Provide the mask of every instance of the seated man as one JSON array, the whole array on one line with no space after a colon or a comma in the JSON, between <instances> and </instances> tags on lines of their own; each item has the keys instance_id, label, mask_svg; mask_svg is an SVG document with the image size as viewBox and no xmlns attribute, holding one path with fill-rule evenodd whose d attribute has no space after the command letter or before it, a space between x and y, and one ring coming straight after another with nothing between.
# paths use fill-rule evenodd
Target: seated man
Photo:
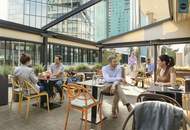
<instances>
[{"instance_id":1,"label":"seated man","mask_svg":"<svg viewBox=\"0 0 190 130\"><path fill-rule=\"evenodd\" d=\"M128 102L126 96L123 91L120 85L121 85L122 81L124 83L126 82L124 78L122 78L122 71L121 67L117 66L117 61L115 56L111 56L108 58L109 64L105 66L102 68L103 78L105 82L105 87L103 91L105 93L112 93L116 94L114 96L112 108L112 115L115 119L117 116L116 110L118 105L119 99L121 99L122 103L127 106L129 112L131 110L131 106Z\"/></svg>"},{"instance_id":2,"label":"seated man","mask_svg":"<svg viewBox=\"0 0 190 130\"><path fill-rule=\"evenodd\" d=\"M146 62L147 63L146 66L146 76L148 77L152 76L152 75L154 72L154 65L155 64L151 63L151 61L149 57Z\"/></svg>"},{"instance_id":3,"label":"seated man","mask_svg":"<svg viewBox=\"0 0 190 130\"><path fill-rule=\"evenodd\" d=\"M50 68L49 69L50 74L51 72L51 77L50 84L51 86L55 86L60 95L60 101L62 101L62 95L63 97L62 92L63 77L64 69L63 64L61 63L62 57L60 55L56 55L54 61L56 63L51 64Z\"/></svg>"}]
</instances>

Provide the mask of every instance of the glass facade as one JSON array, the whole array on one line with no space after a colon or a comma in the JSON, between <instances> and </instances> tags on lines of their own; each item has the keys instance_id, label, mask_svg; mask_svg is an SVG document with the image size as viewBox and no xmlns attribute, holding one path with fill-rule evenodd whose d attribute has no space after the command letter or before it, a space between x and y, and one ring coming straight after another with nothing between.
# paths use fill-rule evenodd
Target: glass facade
<instances>
[{"instance_id":1,"label":"glass facade","mask_svg":"<svg viewBox=\"0 0 190 130\"><path fill-rule=\"evenodd\" d=\"M20 63L19 58L20 60L20 56L22 53L26 53L30 55L32 59L32 63L35 64L40 64L43 60L43 47L41 43L34 43L22 41L5 40L1 39L0 40L0 64L9 64L15 66L19 65ZM48 56L47 54L48 64L49 64L53 62L55 54L56 55L61 55L63 58L63 64L67 65L74 64L84 63L93 64L97 62L98 62L98 51L96 50L87 49L68 46L56 44L48 44Z\"/></svg>"},{"instance_id":2,"label":"glass facade","mask_svg":"<svg viewBox=\"0 0 190 130\"><path fill-rule=\"evenodd\" d=\"M66 20L65 20L57 25L56 25L49 29L49 30L60 33L76 37L93 41L95 40L95 32L94 28L95 10L94 6L91 7L77 14ZM47 11L48 22L55 20L58 17L69 12L74 9L85 3L89 1L90 0L71 0L73 1L67 0L49 0L48 5L48 13Z\"/></svg>"},{"instance_id":3,"label":"glass facade","mask_svg":"<svg viewBox=\"0 0 190 130\"><path fill-rule=\"evenodd\" d=\"M153 23L161 21L165 19L170 18L169 8L169 4L168 0L121 0L108 0L107 17L108 18L107 25L107 36L109 37L117 35L136 29L144 26L149 25ZM162 7L162 9L158 8L161 7Z\"/></svg>"},{"instance_id":4,"label":"glass facade","mask_svg":"<svg viewBox=\"0 0 190 130\"><path fill-rule=\"evenodd\" d=\"M87 2L88 0L9 0L8 9L9 13L8 14L8 20L22 24L33 27L40 28L59 17ZM88 40L94 41L95 39L94 21L95 17L95 9L94 7L90 7L90 8L62 22L49 29L50 30L59 33L65 34L76 37Z\"/></svg>"},{"instance_id":5,"label":"glass facade","mask_svg":"<svg viewBox=\"0 0 190 130\"><path fill-rule=\"evenodd\" d=\"M41 44L32 43L28 42L17 41L7 40L0 40L0 63L3 64L3 63L15 66L19 65L20 63L19 58L20 60L20 55L23 53L27 53L31 55L32 60L33 64L39 64L41 60L41 56L40 52L42 52L42 48Z\"/></svg>"},{"instance_id":6,"label":"glass facade","mask_svg":"<svg viewBox=\"0 0 190 130\"><path fill-rule=\"evenodd\" d=\"M54 49L49 49L49 57L50 57L48 61L49 63L53 62L53 57L56 55L62 55L63 59L63 62L65 65L76 64L84 63L93 64L98 62L98 52L97 50L93 50L89 49L76 47L66 46L60 45L50 44L49 43L48 48L52 48Z\"/></svg>"},{"instance_id":7,"label":"glass facade","mask_svg":"<svg viewBox=\"0 0 190 130\"><path fill-rule=\"evenodd\" d=\"M129 31L130 23L130 0L108 0L108 27L107 32L108 30L108 35L109 37L112 36L116 35Z\"/></svg>"}]
</instances>

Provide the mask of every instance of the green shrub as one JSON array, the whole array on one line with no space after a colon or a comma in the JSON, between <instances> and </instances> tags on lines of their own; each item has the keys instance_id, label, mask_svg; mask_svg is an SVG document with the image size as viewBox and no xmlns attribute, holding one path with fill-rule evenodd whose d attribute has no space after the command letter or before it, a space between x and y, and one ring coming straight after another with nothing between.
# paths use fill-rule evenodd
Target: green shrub
<instances>
[{"instance_id":1,"label":"green shrub","mask_svg":"<svg viewBox=\"0 0 190 130\"><path fill-rule=\"evenodd\" d=\"M104 64L98 63L94 65L92 69L94 71L102 69L103 65Z\"/></svg>"},{"instance_id":2,"label":"green shrub","mask_svg":"<svg viewBox=\"0 0 190 130\"><path fill-rule=\"evenodd\" d=\"M41 64L36 64L34 67L34 71L37 76L40 72L41 73L45 71L45 67Z\"/></svg>"},{"instance_id":3,"label":"green shrub","mask_svg":"<svg viewBox=\"0 0 190 130\"><path fill-rule=\"evenodd\" d=\"M65 72L72 71L76 70L77 69L73 66L69 66L71 67L68 66L63 68L65 69L64 70Z\"/></svg>"},{"instance_id":4,"label":"green shrub","mask_svg":"<svg viewBox=\"0 0 190 130\"><path fill-rule=\"evenodd\" d=\"M1 66L0 67L0 75L5 76L7 77L8 75L13 73L13 67L9 65L3 65Z\"/></svg>"},{"instance_id":5,"label":"green shrub","mask_svg":"<svg viewBox=\"0 0 190 130\"><path fill-rule=\"evenodd\" d=\"M87 72L91 71L90 67L88 67L88 66L84 64L79 64L81 65L77 65L75 70L79 72Z\"/></svg>"}]
</instances>

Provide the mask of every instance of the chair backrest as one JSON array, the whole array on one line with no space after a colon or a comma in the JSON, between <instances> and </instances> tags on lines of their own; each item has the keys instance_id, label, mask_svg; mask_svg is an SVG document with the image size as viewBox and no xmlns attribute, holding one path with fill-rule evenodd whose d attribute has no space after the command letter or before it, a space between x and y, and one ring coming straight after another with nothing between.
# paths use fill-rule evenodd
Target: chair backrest
<instances>
[{"instance_id":1,"label":"chair backrest","mask_svg":"<svg viewBox=\"0 0 190 130\"><path fill-rule=\"evenodd\" d=\"M70 83L66 85L67 91L67 96L69 100L69 102L75 99L77 99L84 100L86 105L87 105L87 101L90 100L91 100L95 103L96 101L93 97L89 92L89 90L81 85L76 84L72 83Z\"/></svg>"},{"instance_id":2,"label":"chair backrest","mask_svg":"<svg viewBox=\"0 0 190 130\"><path fill-rule=\"evenodd\" d=\"M29 96L31 94L38 94L39 92L35 86L34 88L34 85L28 81L27 80L23 80L23 81L21 86L23 90L23 94L26 96Z\"/></svg>"},{"instance_id":3,"label":"chair backrest","mask_svg":"<svg viewBox=\"0 0 190 130\"><path fill-rule=\"evenodd\" d=\"M183 108L186 113L187 117L189 120L190 122L190 93L186 93L182 95L182 104Z\"/></svg>"},{"instance_id":4,"label":"chair backrest","mask_svg":"<svg viewBox=\"0 0 190 130\"><path fill-rule=\"evenodd\" d=\"M144 93L140 94L137 98L137 102L150 101L159 101L166 102L178 107L182 107L177 101L167 96L159 94L147 93ZM125 121L123 125L123 129L121 130L125 130L125 128L129 120L134 114L134 110L132 110L129 115ZM135 123L133 120L132 128L133 130L135 129L134 127L134 123ZM185 124L183 124L183 129L185 130L186 128Z\"/></svg>"},{"instance_id":5,"label":"chair backrest","mask_svg":"<svg viewBox=\"0 0 190 130\"><path fill-rule=\"evenodd\" d=\"M174 105L180 107L182 107L178 102L170 97L163 95L159 94L147 93L142 93L144 94L140 94L137 98L137 102L148 101L153 101L151 100L157 101L161 101L173 104Z\"/></svg>"},{"instance_id":6,"label":"chair backrest","mask_svg":"<svg viewBox=\"0 0 190 130\"><path fill-rule=\"evenodd\" d=\"M20 85L18 77L11 75L10 78L13 90L17 88L20 88Z\"/></svg>"},{"instance_id":7,"label":"chair backrest","mask_svg":"<svg viewBox=\"0 0 190 130\"><path fill-rule=\"evenodd\" d=\"M173 105L169 105L170 103L163 104L163 103L160 102L162 101L157 102L159 101L153 101L149 102L146 102L136 105L132 111L130 112L128 116L124 122L122 129L122 130L126 130L125 129L127 125L127 124L132 116L137 116L134 118L133 119L132 126L132 130L135 130L135 126L136 120L137 120L141 122L138 122L139 123L145 123L143 122L140 121L143 121L145 120L140 119L140 120L138 119L142 117L138 117L139 116L143 116L143 117L153 119L154 118L155 120L150 120L150 122L153 121L152 123L156 123L155 122L158 118L156 118L154 114L153 114L146 115L151 117L146 117L145 114L147 114L148 111L146 110L151 110L148 112L152 113L153 112L157 112L159 113L161 111L170 112L167 114L174 114L173 116L171 115L171 117L175 118L179 118L176 116L175 115L175 113L179 111L179 109L172 104ZM186 127L186 123L184 115L183 116L183 130L187 130ZM163 117L165 116L168 117L168 115L166 114L164 115L162 113L162 116L159 117L164 119L167 119ZM145 113L138 114L139 112L137 111L141 111L143 112L142 108L143 109L145 109L144 112ZM155 109L155 107L161 106L161 104L162 104L162 106L161 109ZM171 108L175 110L176 112L166 110L168 109L172 109ZM157 115L159 116L159 114L155 114ZM147 120L146 118L145 121L146 119L145 124ZM167 125L167 124L168 123L164 124ZM136 113L137 115L134 114ZM150 128L150 123L149 126ZM170 123L172 123L171 121ZM136 111L138 112L135 112Z\"/></svg>"},{"instance_id":8,"label":"chair backrest","mask_svg":"<svg viewBox=\"0 0 190 130\"><path fill-rule=\"evenodd\" d=\"M180 77L177 77L176 80L176 84L184 86L185 84L185 79Z\"/></svg>"}]
</instances>

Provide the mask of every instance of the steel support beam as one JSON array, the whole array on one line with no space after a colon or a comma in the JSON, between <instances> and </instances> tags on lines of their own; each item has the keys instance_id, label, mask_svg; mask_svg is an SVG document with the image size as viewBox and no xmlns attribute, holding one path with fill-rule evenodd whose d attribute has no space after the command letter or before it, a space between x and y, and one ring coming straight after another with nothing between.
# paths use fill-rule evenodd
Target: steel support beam
<instances>
[{"instance_id":1,"label":"steel support beam","mask_svg":"<svg viewBox=\"0 0 190 130\"><path fill-rule=\"evenodd\" d=\"M155 64L154 73L154 82L156 82L157 76L156 77L157 65L157 55L158 57L157 45L155 43L154 48L154 66Z\"/></svg>"},{"instance_id":2,"label":"steel support beam","mask_svg":"<svg viewBox=\"0 0 190 130\"><path fill-rule=\"evenodd\" d=\"M99 48L99 55L98 59L99 63L102 63L102 59L103 53L102 48Z\"/></svg>"},{"instance_id":3,"label":"steel support beam","mask_svg":"<svg viewBox=\"0 0 190 130\"><path fill-rule=\"evenodd\" d=\"M41 29L44 31L52 27L53 26L54 26L59 23L73 16L86 9L92 6L101 1L103 0L90 0L90 1L86 3L71 11L59 17L53 21L42 27Z\"/></svg>"},{"instance_id":4,"label":"steel support beam","mask_svg":"<svg viewBox=\"0 0 190 130\"><path fill-rule=\"evenodd\" d=\"M44 65L46 69L47 67L47 56L48 58L47 53L47 49L48 41L48 37L47 36L43 36L43 50L42 54L43 52L43 57L42 62L43 60L43 65Z\"/></svg>"}]
</instances>

